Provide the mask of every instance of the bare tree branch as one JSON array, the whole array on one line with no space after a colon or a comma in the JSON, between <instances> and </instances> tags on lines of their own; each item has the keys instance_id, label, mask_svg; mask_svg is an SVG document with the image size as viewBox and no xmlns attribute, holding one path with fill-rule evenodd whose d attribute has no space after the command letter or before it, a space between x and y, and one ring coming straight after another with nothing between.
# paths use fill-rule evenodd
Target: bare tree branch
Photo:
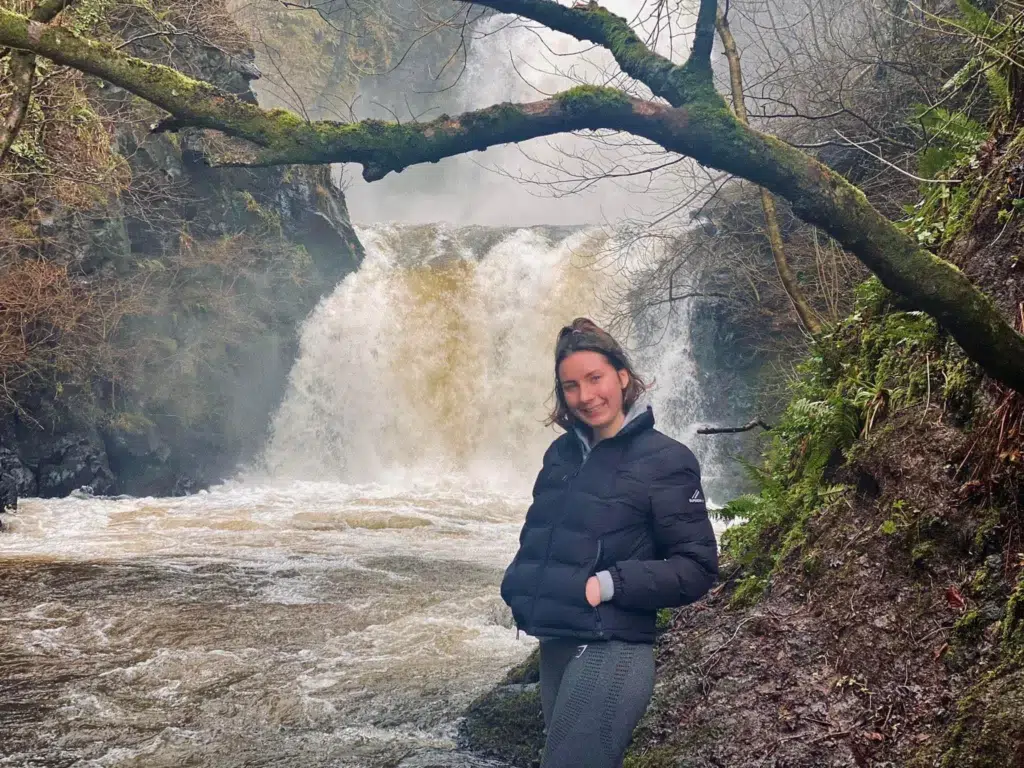
<instances>
[{"instance_id":1,"label":"bare tree branch","mask_svg":"<svg viewBox=\"0 0 1024 768\"><path fill-rule=\"evenodd\" d=\"M786 253L774 198L766 189L761 188L760 193L766 232L779 278L804 329L813 336L821 332L822 326L790 266ZM745 125L749 124L745 102L739 52L725 15L719 14L716 24L728 61L734 110L739 121Z\"/></svg>"},{"instance_id":2,"label":"bare tree branch","mask_svg":"<svg viewBox=\"0 0 1024 768\"><path fill-rule=\"evenodd\" d=\"M696 429L696 433L702 435L725 434L735 434L749 431L759 426L768 432L773 428L761 418L757 417L746 425L735 427L704 427Z\"/></svg>"}]
</instances>

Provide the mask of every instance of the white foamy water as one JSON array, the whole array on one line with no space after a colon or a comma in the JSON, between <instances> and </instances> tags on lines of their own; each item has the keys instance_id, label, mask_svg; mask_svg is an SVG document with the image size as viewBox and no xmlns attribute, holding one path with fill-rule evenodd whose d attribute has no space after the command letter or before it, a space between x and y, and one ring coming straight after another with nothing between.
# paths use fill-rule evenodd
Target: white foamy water
<instances>
[{"instance_id":1,"label":"white foamy water","mask_svg":"<svg viewBox=\"0 0 1024 768\"><path fill-rule=\"evenodd\" d=\"M604 320L604 297L620 289L625 262L608 261L615 244L601 229L495 230L384 226L361 230L368 259L311 315L263 463L235 481L184 499L27 499L0 541L0 734L0 766L424 766L424 755L452 755L447 765L484 765L452 751L459 712L530 651L534 641L517 636L497 588L512 554L542 453L557 432L543 425L553 384L552 346L559 327L581 313ZM654 402L660 427L681 439L689 437L697 405L685 316L678 315L661 341L636 355L642 371L657 377Z\"/></svg>"},{"instance_id":2,"label":"white foamy water","mask_svg":"<svg viewBox=\"0 0 1024 768\"><path fill-rule=\"evenodd\" d=\"M503 565L510 560L526 499L463 486L408 489L328 483L294 483L267 487L229 485L182 499L70 499L25 501L0 542L5 577L0 585L0 719L4 734L0 765L161 766L303 765L384 766L428 749L452 749L458 712L532 647L525 637L517 639L496 589Z\"/></svg>"},{"instance_id":3,"label":"white foamy water","mask_svg":"<svg viewBox=\"0 0 1024 768\"><path fill-rule=\"evenodd\" d=\"M557 433L543 424L553 402L553 342L559 328L578 314L602 315L601 296L616 278L593 267L609 246L609 237L598 228L578 231L459 229L432 225L407 227L388 226L359 230L367 252L365 264L320 305L307 325L289 391L276 418L267 454L268 470L276 476L317 478L327 476L353 482L457 474L489 485L528 491L542 453Z\"/></svg>"},{"instance_id":4,"label":"white foamy water","mask_svg":"<svg viewBox=\"0 0 1024 768\"><path fill-rule=\"evenodd\" d=\"M288 393L275 419L265 459L270 476L362 482L385 479L400 484L423 478L455 476L492 488L528 492L544 451L559 431L543 425L554 402L553 348L558 329L581 314L604 324L618 308L607 299L624 291L635 259L651 257L649 253L620 252L616 239L603 228L455 228L444 225L386 225L358 230L367 252L364 264L321 303L306 325ZM689 339L689 307L683 303L623 341L649 383L659 429L703 452L695 435L700 403Z\"/></svg>"}]
</instances>

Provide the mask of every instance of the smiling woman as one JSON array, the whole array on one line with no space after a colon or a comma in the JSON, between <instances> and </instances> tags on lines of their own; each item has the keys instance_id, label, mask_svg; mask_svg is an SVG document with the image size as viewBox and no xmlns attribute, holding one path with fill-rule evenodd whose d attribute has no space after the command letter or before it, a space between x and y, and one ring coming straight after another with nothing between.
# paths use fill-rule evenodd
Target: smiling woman
<instances>
[{"instance_id":1,"label":"smiling woman","mask_svg":"<svg viewBox=\"0 0 1024 768\"><path fill-rule=\"evenodd\" d=\"M574 418L590 428L596 437L604 439L613 435L620 429L625 419L625 414L646 391L646 384L637 374L618 342L588 318L577 318L560 332L556 346L556 378L555 395L556 405L548 422L570 429Z\"/></svg>"},{"instance_id":2,"label":"smiling woman","mask_svg":"<svg viewBox=\"0 0 1024 768\"><path fill-rule=\"evenodd\" d=\"M542 766L586 765L590 768L619 766L634 728L646 709L654 689L653 647L657 609L690 603L702 597L717 576L717 549L704 498L697 461L688 448L654 429L653 409L641 399L646 389L618 342L589 319L578 318L559 332L555 355L555 408L549 419L567 431L548 448L521 534L519 551L503 576L502 596L511 608L518 628L540 639L540 681L543 712L548 732Z\"/></svg>"}]
</instances>

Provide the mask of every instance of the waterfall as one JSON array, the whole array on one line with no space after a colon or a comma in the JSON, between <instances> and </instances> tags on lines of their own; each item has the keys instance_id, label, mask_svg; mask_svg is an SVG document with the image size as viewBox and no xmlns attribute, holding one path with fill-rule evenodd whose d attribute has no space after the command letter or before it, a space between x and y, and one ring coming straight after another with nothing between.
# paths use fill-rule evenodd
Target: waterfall
<instances>
[{"instance_id":1,"label":"waterfall","mask_svg":"<svg viewBox=\"0 0 1024 768\"><path fill-rule=\"evenodd\" d=\"M553 403L553 343L559 328L581 314L606 323L611 309L606 299L620 291L629 271L615 258L615 238L602 228L452 228L441 225L381 225L360 230L367 256L361 269L347 278L307 321L286 397L275 419L265 458L268 471L279 478L359 483L416 484L450 478L491 486L528 490L545 448L559 432L543 425ZM660 428L678 438L690 441L698 403L685 315L677 313L657 344L640 329L623 343L636 349L637 369L657 383L651 395Z\"/></svg>"}]
</instances>

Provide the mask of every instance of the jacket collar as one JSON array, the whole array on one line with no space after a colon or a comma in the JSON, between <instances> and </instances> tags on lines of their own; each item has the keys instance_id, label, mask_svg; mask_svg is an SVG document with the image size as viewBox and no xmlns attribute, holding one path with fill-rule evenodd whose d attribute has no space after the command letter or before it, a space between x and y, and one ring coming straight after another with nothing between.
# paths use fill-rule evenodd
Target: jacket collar
<instances>
[{"instance_id":1,"label":"jacket collar","mask_svg":"<svg viewBox=\"0 0 1024 768\"><path fill-rule=\"evenodd\" d=\"M627 413L623 425L617 433L608 439L612 440L627 436L653 427L655 423L652 407L646 395L636 401ZM583 459L586 460L593 447L589 433L589 429L574 423L572 430L582 450Z\"/></svg>"}]
</instances>

